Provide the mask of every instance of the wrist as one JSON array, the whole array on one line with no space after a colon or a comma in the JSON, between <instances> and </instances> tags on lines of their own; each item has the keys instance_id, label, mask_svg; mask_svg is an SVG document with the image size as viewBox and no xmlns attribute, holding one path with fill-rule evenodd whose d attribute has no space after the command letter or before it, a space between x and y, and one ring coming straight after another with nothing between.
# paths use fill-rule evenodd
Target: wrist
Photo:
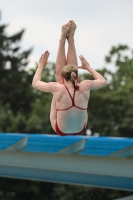
<instances>
[{"instance_id":1,"label":"wrist","mask_svg":"<svg viewBox=\"0 0 133 200\"><path fill-rule=\"evenodd\" d=\"M39 63L38 68L43 69L44 67L44 65L40 64Z\"/></svg>"},{"instance_id":2,"label":"wrist","mask_svg":"<svg viewBox=\"0 0 133 200\"><path fill-rule=\"evenodd\" d=\"M92 69L89 64L88 66L87 64L86 69L88 71L90 71Z\"/></svg>"}]
</instances>

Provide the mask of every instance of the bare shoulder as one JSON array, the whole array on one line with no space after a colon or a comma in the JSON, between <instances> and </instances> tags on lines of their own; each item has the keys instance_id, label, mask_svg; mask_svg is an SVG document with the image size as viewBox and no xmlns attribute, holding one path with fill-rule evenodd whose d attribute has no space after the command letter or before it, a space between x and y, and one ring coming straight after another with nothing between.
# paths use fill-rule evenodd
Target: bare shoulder
<instances>
[{"instance_id":1,"label":"bare shoulder","mask_svg":"<svg viewBox=\"0 0 133 200\"><path fill-rule=\"evenodd\" d=\"M63 84L56 82L51 82L51 84L54 92L55 90L55 92L63 89L64 89Z\"/></svg>"},{"instance_id":2,"label":"bare shoulder","mask_svg":"<svg viewBox=\"0 0 133 200\"><path fill-rule=\"evenodd\" d=\"M37 81L36 84L32 85L33 87L41 91L46 92L51 92L49 93L57 92L59 89L60 91L60 89L62 86L63 85L57 82L51 82L47 83L42 81Z\"/></svg>"},{"instance_id":3,"label":"bare shoulder","mask_svg":"<svg viewBox=\"0 0 133 200\"><path fill-rule=\"evenodd\" d=\"M60 83L56 82L55 82L53 86L55 89L56 90L60 91L58 90L64 90L64 85Z\"/></svg>"},{"instance_id":4,"label":"bare shoulder","mask_svg":"<svg viewBox=\"0 0 133 200\"><path fill-rule=\"evenodd\" d=\"M80 83L82 85L80 86L84 88L84 90L88 89L86 90L94 90L99 89L105 86L106 86L107 82L105 79L98 79L94 80L85 80Z\"/></svg>"},{"instance_id":5,"label":"bare shoulder","mask_svg":"<svg viewBox=\"0 0 133 200\"><path fill-rule=\"evenodd\" d=\"M88 90L89 88L90 85L91 87L91 80L85 80L83 81L78 84L82 91L83 90L84 92L84 90Z\"/></svg>"}]
</instances>

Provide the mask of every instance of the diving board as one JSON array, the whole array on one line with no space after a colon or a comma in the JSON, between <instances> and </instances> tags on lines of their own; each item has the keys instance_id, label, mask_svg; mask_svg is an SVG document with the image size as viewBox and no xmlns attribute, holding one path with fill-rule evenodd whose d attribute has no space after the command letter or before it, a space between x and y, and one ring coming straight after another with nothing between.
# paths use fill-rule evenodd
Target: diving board
<instances>
[{"instance_id":1,"label":"diving board","mask_svg":"<svg viewBox=\"0 0 133 200\"><path fill-rule=\"evenodd\" d=\"M125 190L133 191L133 138L102 137L76 136L72 136L62 137L57 135L33 134L10 134L0 133L0 177L16 178L30 180L44 181L62 183L81 185L96 187Z\"/></svg>"}]
</instances>

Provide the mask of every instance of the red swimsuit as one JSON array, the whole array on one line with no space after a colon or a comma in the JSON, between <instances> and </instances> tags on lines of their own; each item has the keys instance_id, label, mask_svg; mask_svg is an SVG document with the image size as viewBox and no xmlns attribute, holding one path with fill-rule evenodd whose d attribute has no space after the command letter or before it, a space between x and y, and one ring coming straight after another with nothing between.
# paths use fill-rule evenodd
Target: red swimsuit
<instances>
[{"instance_id":1,"label":"red swimsuit","mask_svg":"<svg viewBox=\"0 0 133 200\"><path fill-rule=\"evenodd\" d=\"M81 134L86 128L86 122L83 128L80 132L76 133L64 133L60 130L58 126L57 121L56 122L56 127L55 125L56 129L56 133L62 136L77 135ZM74 88L74 93L73 98L71 95L66 85L64 83L64 85L67 90L70 97L72 101L72 105L68 108L64 109L57 109L57 111L62 111L67 110L73 107L73 106L78 108L82 110L87 110L87 108L81 108L75 105L74 99L75 95L76 88Z\"/></svg>"}]
</instances>

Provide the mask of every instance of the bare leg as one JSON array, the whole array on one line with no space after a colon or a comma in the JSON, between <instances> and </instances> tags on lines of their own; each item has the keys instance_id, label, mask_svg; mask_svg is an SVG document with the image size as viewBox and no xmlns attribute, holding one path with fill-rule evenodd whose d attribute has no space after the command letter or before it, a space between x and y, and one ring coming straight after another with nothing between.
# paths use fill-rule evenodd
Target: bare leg
<instances>
[{"instance_id":1,"label":"bare leg","mask_svg":"<svg viewBox=\"0 0 133 200\"><path fill-rule=\"evenodd\" d=\"M57 82L63 83L62 82L61 73L63 68L67 63L65 53L65 45L66 37L67 37L70 30L70 23L63 25L62 28L61 38L60 38L58 51L56 61L56 78Z\"/></svg>"},{"instance_id":2,"label":"bare leg","mask_svg":"<svg viewBox=\"0 0 133 200\"><path fill-rule=\"evenodd\" d=\"M71 24L71 28L68 36L68 47L67 60L67 64L73 64L77 66L78 66L77 59L76 51L74 41L74 35L76 28L76 23L75 25L74 20L73 22L72 20L68 22Z\"/></svg>"},{"instance_id":3,"label":"bare leg","mask_svg":"<svg viewBox=\"0 0 133 200\"><path fill-rule=\"evenodd\" d=\"M58 51L57 55L56 64L56 81L60 83L62 83L61 73L63 68L67 63L66 61L65 50L65 45L66 37L67 37L70 30L70 25L69 23L65 25L62 28L61 38L60 38ZM56 104L54 98L55 97L53 97L51 105L50 115L50 119L52 127L56 132L55 128L55 125L57 118Z\"/></svg>"}]
</instances>

